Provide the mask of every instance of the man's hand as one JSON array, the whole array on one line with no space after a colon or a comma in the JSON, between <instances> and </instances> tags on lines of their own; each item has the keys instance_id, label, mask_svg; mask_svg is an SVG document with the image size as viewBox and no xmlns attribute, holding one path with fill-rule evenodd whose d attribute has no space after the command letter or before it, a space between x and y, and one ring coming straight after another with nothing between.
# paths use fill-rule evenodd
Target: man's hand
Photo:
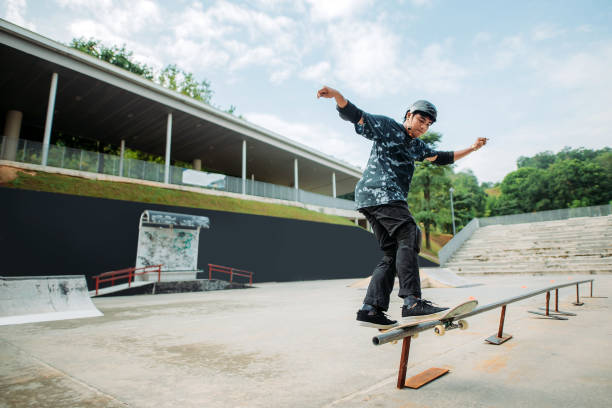
<instances>
[{"instance_id":1,"label":"man's hand","mask_svg":"<svg viewBox=\"0 0 612 408\"><path fill-rule=\"evenodd\" d=\"M476 142L469 148L457 151L454 152L454 161L456 161L468 155L468 154L476 151L485 145L489 139L487 138L481 138L481 137L476 140Z\"/></svg>"},{"instance_id":2,"label":"man's hand","mask_svg":"<svg viewBox=\"0 0 612 408\"><path fill-rule=\"evenodd\" d=\"M327 86L322 87L317 93L317 98L335 98L337 104L340 108L344 108L348 102L339 91Z\"/></svg>"},{"instance_id":3,"label":"man's hand","mask_svg":"<svg viewBox=\"0 0 612 408\"><path fill-rule=\"evenodd\" d=\"M479 150L479 149L485 145L488 140L488 138L485 138L479 137L473 145L471 146L473 151Z\"/></svg>"}]
</instances>

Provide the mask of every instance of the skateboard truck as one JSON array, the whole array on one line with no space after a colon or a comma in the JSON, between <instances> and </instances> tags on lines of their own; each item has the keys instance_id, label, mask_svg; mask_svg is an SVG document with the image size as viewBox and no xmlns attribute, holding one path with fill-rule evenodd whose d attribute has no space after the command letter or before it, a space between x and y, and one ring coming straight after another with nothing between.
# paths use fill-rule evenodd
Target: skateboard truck
<instances>
[{"instance_id":1,"label":"skateboard truck","mask_svg":"<svg viewBox=\"0 0 612 408\"><path fill-rule=\"evenodd\" d=\"M446 320L440 325L436 325L434 328L434 334L439 336L443 336L446 331L455 329L466 330L469 326L466 320L459 320L456 324L451 320Z\"/></svg>"}]
</instances>

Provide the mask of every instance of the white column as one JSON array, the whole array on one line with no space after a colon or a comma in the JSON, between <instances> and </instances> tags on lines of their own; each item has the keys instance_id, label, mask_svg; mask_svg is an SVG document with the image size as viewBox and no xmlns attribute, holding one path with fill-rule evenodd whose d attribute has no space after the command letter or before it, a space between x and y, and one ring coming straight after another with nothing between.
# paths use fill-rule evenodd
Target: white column
<instances>
[{"instance_id":1,"label":"white column","mask_svg":"<svg viewBox=\"0 0 612 408\"><path fill-rule=\"evenodd\" d=\"M172 125L172 113L168 113L167 124L166 148L165 163L164 182L168 185L170 178L170 167L171 147Z\"/></svg>"},{"instance_id":2,"label":"white column","mask_svg":"<svg viewBox=\"0 0 612 408\"><path fill-rule=\"evenodd\" d=\"M49 148L52 125L54 113L54 108L57 90L58 74L54 72L52 75L50 89L47 111L44 133L43 143L42 150L42 160L41 165L46 166L47 164L48 154Z\"/></svg>"},{"instance_id":3,"label":"white column","mask_svg":"<svg viewBox=\"0 0 612 408\"><path fill-rule=\"evenodd\" d=\"M247 144L246 140L243 140L242 149L242 194L246 194L246 178L247 168L246 170L247 162L246 156L247 154Z\"/></svg>"},{"instance_id":4,"label":"white column","mask_svg":"<svg viewBox=\"0 0 612 408\"><path fill-rule=\"evenodd\" d=\"M299 201L299 185L298 166L298 160L296 157L294 160L294 177L295 195L296 193L295 201Z\"/></svg>"},{"instance_id":5,"label":"white column","mask_svg":"<svg viewBox=\"0 0 612 408\"><path fill-rule=\"evenodd\" d=\"M125 146L125 140L121 140L120 155L119 174L120 177L123 177L124 162Z\"/></svg>"},{"instance_id":6,"label":"white column","mask_svg":"<svg viewBox=\"0 0 612 408\"><path fill-rule=\"evenodd\" d=\"M336 175L334 171L332 174L332 189L333 197L335 198L337 197L336 190Z\"/></svg>"},{"instance_id":7,"label":"white column","mask_svg":"<svg viewBox=\"0 0 612 408\"><path fill-rule=\"evenodd\" d=\"M5 137L3 145L3 150L0 155L0 158L12 161L16 161L16 156L18 148L21 126L23 116L22 112L14 110L9 110L6 115L4 131L4 135Z\"/></svg>"},{"instance_id":8,"label":"white column","mask_svg":"<svg viewBox=\"0 0 612 408\"><path fill-rule=\"evenodd\" d=\"M202 163L201 159L194 159L192 165L193 163L193 166L194 170L201 171L202 169Z\"/></svg>"}]
</instances>

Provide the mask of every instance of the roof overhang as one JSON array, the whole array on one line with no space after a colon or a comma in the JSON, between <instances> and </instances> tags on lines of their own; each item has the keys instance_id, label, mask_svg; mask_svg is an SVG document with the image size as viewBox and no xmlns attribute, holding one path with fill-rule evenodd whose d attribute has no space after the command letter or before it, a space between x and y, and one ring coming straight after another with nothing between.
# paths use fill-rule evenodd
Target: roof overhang
<instances>
[{"instance_id":1,"label":"roof overhang","mask_svg":"<svg viewBox=\"0 0 612 408\"><path fill-rule=\"evenodd\" d=\"M0 19L0 58L3 62L1 69L0 87L3 97L0 106L4 111L14 109L24 112L24 121L33 129L28 136L41 141L47 104L51 74L57 71L59 78L53 128L55 134L59 132L77 135L116 145L125 140L128 147L163 156L165 152L167 113L172 113L173 120L172 141L172 159L190 162L201 158L204 168L234 176L241 176L242 141L247 141L247 175L254 174L256 180L282 185L293 185L293 159L299 159L299 188L331 196L332 173L336 174L337 194L352 192L362 170L343 161L322 153L201 102L165 88L137 75L15 25Z\"/></svg>"}]
</instances>

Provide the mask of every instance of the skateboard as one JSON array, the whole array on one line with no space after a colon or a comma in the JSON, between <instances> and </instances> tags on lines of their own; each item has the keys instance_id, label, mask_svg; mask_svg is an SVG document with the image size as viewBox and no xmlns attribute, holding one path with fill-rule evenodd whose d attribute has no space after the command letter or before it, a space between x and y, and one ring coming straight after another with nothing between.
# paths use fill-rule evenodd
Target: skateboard
<instances>
[{"instance_id":1,"label":"skateboard","mask_svg":"<svg viewBox=\"0 0 612 408\"><path fill-rule=\"evenodd\" d=\"M383 333L395 330L404 329L418 325L422 323L436 321L440 321L441 324L434 326L434 334L441 336L445 334L446 330L458 328L464 330L468 328L468 323L464 320L460 320L455 323L453 318L468 313L474 310L478 304L478 300L470 300L459 304L454 307L436 314L424 316L415 316L409 320L405 320L400 324L391 328L378 330Z\"/></svg>"}]
</instances>

